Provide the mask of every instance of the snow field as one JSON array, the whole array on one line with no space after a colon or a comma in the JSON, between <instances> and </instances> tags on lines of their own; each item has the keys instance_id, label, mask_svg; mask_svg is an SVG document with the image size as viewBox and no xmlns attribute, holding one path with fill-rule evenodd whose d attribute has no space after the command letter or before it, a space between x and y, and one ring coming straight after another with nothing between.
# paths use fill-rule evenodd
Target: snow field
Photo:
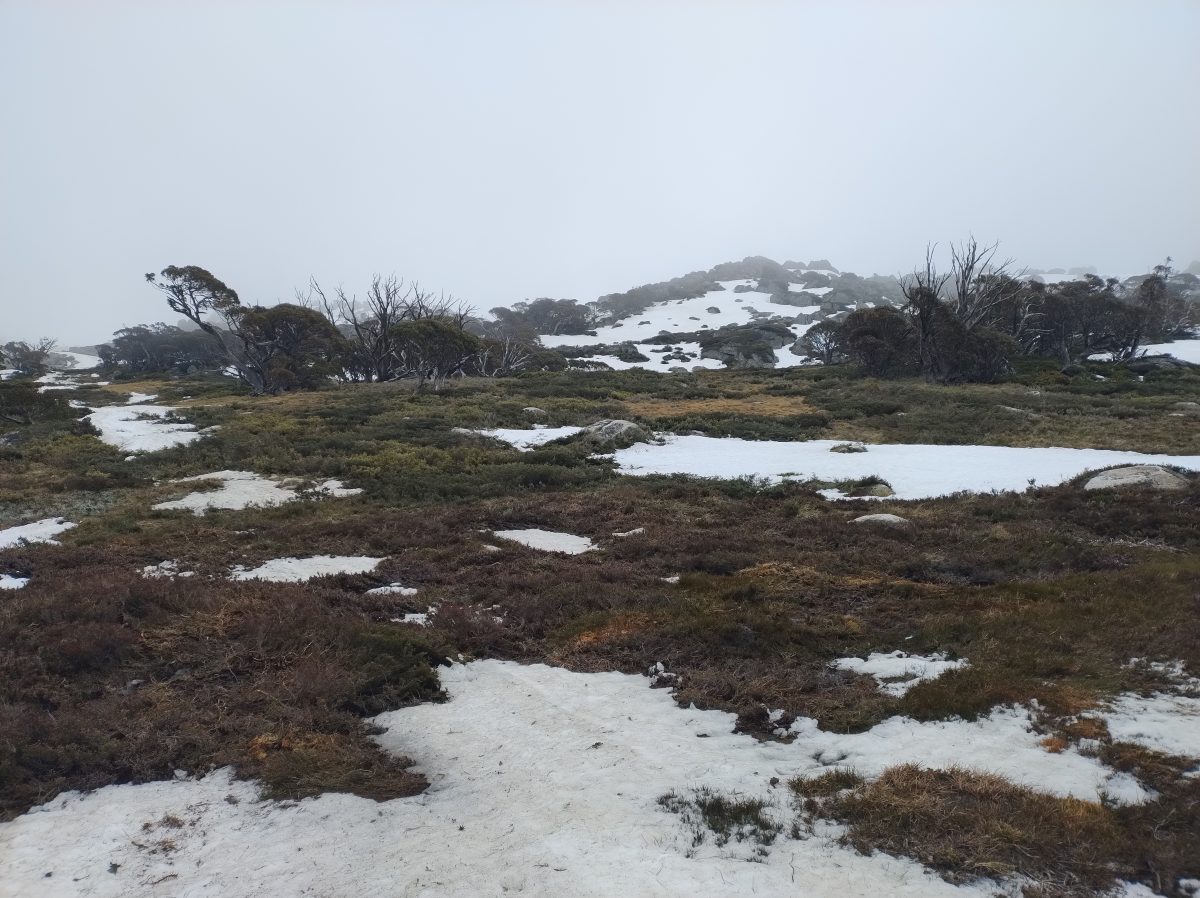
<instances>
[{"instance_id":1,"label":"snow field","mask_svg":"<svg viewBox=\"0 0 1200 898\"><path fill-rule=\"evenodd\" d=\"M288 803L258 802L254 784L234 781L225 770L201 779L109 787L86 795L68 793L0 827L0 848L8 873L0 894L47 896L264 896L292 894L447 896L555 895L594 896L664 895L979 896L994 894L994 884L949 885L911 860L882 855L864 856L836 844L837 827L825 826L801 840L782 835L759 864L744 861L745 846L691 845L691 834L675 815L657 805L660 795L703 787L762 798L779 822L792 817L787 778L846 767L870 777L895 764L953 765L989 771L1043 791L1095 800L1118 787L1129 801L1145 797L1135 783L1075 751L1045 752L1023 709L1000 709L976 721L922 723L896 717L858 735L823 733L813 721L797 720L792 743L766 742L733 732L733 714L678 708L668 690L649 689L646 678L616 673L581 674L539 665L481 661L440 670L450 701L401 709L373 719L387 730L377 738L386 750L415 759L431 786L420 796L379 803L339 793ZM185 826L160 831L156 826L166 813L180 818ZM173 839L174 851L155 850L163 837Z\"/></svg>"},{"instance_id":2,"label":"snow field","mask_svg":"<svg viewBox=\"0 0 1200 898\"><path fill-rule=\"evenodd\" d=\"M732 438L663 435L661 443L640 443L612 454L621 472L628 475L678 474L729 479L742 476L759 477L772 481L813 479L831 481L859 479L874 475L886 480L893 490L895 499L926 499L960 492L1023 491L1031 485L1060 484L1088 470L1124 464L1162 464L1200 471L1200 455L1174 456L1092 449L902 444L867 444L865 453L831 453L838 440L814 440L802 442L755 441Z\"/></svg>"}]
</instances>

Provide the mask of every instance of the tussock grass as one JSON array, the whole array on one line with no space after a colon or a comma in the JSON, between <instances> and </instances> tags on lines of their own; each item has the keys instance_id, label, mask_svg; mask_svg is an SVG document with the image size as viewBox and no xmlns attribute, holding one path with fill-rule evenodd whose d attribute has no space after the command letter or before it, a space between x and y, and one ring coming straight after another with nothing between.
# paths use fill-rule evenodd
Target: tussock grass
<instances>
[{"instance_id":1,"label":"tussock grass","mask_svg":"<svg viewBox=\"0 0 1200 898\"><path fill-rule=\"evenodd\" d=\"M1176 894L1177 878L1193 873L1200 846L1196 800L1200 790L1194 784L1182 786L1176 796L1135 808L1110 808L1098 803L1046 795L1016 785L998 776L958 769L936 771L907 764L889 769L873 782L855 784L852 779L793 781L792 788L804 798L805 813L831 817L849 826L843 841L866 853L878 851L913 857L956 883L981 877L1022 878L1026 895L1048 898L1085 898L1115 887L1117 879L1148 882L1164 894Z\"/></svg>"},{"instance_id":2,"label":"tussock grass","mask_svg":"<svg viewBox=\"0 0 1200 898\"><path fill-rule=\"evenodd\" d=\"M0 732L0 816L9 817L64 790L171 777L175 768L197 773L232 763L242 775L262 778L269 795L295 797L326 791L351 791L377 798L411 794L423 788L423 780L407 771L407 761L387 756L370 741L362 718L410 702L436 698L440 691L433 668L445 655L432 639L370 622L366 596L348 604L343 594L314 586L143 580L105 549L43 550L34 565L35 581L0 604Z\"/></svg>"}]
</instances>

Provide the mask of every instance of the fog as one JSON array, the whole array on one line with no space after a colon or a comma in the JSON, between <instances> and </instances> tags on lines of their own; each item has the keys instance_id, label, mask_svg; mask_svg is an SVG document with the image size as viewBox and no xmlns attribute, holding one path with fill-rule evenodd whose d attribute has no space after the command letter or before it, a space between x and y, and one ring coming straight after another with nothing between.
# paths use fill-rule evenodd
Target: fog
<instances>
[{"instance_id":1,"label":"fog","mask_svg":"<svg viewBox=\"0 0 1200 898\"><path fill-rule=\"evenodd\" d=\"M539 296L590 298L752 254L794 259L822 257L861 274L910 270L930 240L1000 239L1003 254L1034 267L1089 265L1120 275L1144 270L1171 254L1181 266L1200 256L1199 3L1012 2L838 3L701 2L175 3L0 2L0 340L56 336L64 345L101 342L120 326L173 318L141 276L172 264L206 266L251 302L286 301L310 276L361 291L373 271L395 272L482 309Z\"/></svg>"}]
</instances>

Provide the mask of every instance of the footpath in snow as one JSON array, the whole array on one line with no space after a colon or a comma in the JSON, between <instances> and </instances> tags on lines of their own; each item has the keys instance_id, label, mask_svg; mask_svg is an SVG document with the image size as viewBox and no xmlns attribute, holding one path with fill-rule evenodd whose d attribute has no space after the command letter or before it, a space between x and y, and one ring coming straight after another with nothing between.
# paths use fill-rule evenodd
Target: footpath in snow
<instances>
[{"instance_id":1,"label":"footpath in snow","mask_svg":"<svg viewBox=\"0 0 1200 898\"><path fill-rule=\"evenodd\" d=\"M508 896L750 895L825 898L994 895L995 883L951 886L913 861L880 854L865 857L836 844L837 827L821 825L814 834L794 840L785 828L758 864L747 859L758 845L734 842L718 848L710 837L695 847L692 831L657 803L661 795L702 787L766 799L769 815L785 825L793 815L787 777L847 767L869 777L902 762L988 770L1037 789L1094 800L1107 793L1127 801L1145 800L1136 782L1073 750L1046 752L1023 709L1000 709L976 721L919 722L895 717L862 734L825 734L806 718L792 725L793 743L763 742L735 732L730 713L678 708L668 690L649 689L646 678L616 673L582 674L540 665L481 660L439 672L451 700L402 709L376 717L384 749L415 759L431 786L419 796L380 803L340 793L283 804L256 801L256 787L220 771L202 779L110 787L87 795L66 794L0 827L0 852L6 872L0 895L113 897L218 895L233 898L310 894L358 898L388 896ZM163 824L165 814L183 825Z\"/></svg>"}]
</instances>

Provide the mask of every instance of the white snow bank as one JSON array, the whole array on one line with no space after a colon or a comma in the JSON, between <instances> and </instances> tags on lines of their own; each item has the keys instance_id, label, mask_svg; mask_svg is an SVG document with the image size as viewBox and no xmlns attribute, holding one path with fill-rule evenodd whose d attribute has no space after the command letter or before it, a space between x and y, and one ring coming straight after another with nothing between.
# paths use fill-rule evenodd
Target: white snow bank
<instances>
[{"instance_id":1,"label":"white snow bank","mask_svg":"<svg viewBox=\"0 0 1200 898\"><path fill-rule=\"evenodd\" d=\"M59 350L52 350L50 354L51 368L62 370L80 370L94 368L102 363L101 358L95 355ZM66 357L60 362L56 357Z\"/></svg>"},{"instance_id":2,"label":"white snow bank","mask_svg":"<svg viewBox=\"0 0 1200 898\"><path fill-rule=\"evenodd\" d=\"M0 590L14 590L22 588L28 584L30 578L25 578L17 577L6 574L0 574Z\"/></svg>"},{"instance_id":3,"label":"white snow bank","mask_svg":"<svg viewBox=\"0 0 1200 898\"><path fill-rule=\"evenodd\" d=\"M543 426L526 429L503 428L467 431L506 442L521 451L528 451L554 440L575 435L582 431L581 427L568 426L556 427Z\"/></svg>"},{"instance_id":4,"label":"white snow bank","mask_svg":"<svg viewBox=\"0 0 1200 898\"><path fill-rule=\"evenodd\" d=\"M21 372L17 369L0 369L0 380L6 380L16 376Z\"/></svg>"},{"instance_id":5,"label":"white snow bank","mask_svg":"<svg viewBox=\"0 0 1200 898\"><path fill-rule=\"evenodd\" d=\"M180 499L157 503L152 508L160 510L189 510L198 515L213 509L235 510L250 507L276 506L298 498L300 481L296 479L276 480L248 471L225 470L181 479L173 482L219 481L221 485L217 490L193 492ZM338 480L328 480L312 488L312 492L331 497L343 497L360 494L362 489L347 488Z\"/></svg>"},{"instance_id":6,"label":"white snow bank","mask_svg":"<svg viewBox=\"0 0 1200 898\"><path fill-rule=\"evenodd\" d=\"M317 577L339 574L368 573L385 559L360 556L339 556L319 555L304 558L288 557L270 560L253 569L247 569L237 565L231 570L230 578L236 580L247 580L256 579L277 582L301 582Z\"/></svg>"},{"instance_id":7,"label":"white snow bank","mask_svg":"<svg viewBox=\"0 0 1200 898\"><path fill-rule=\"evenodd\" d=\"M1145 345L1140 348L1145 351L1147 355L1157 355L1168 354L1180 360L1200 365L1200 338L1173 341L1175 342Z\"/></svg>"},{"instance_id":8,"label":"white snow bank","mask_svg":"<svg viewBox=\"0 0 1200 898\"><path fill-rule=\"evenodd\" d=\"M502 539L518 542L535 549L543 551L570 554L579 554L597 548L589 538L563 533L532 528L530 529L494 531L495 536Z\"/></svg>"},{"instance_id":9,"label":"white snow bank","mask_svg":"<svg viewBox=\"0 0 1200 898\"><path fill-rule=\"evenodd\" d=\"M732 438L667 435L663 443L639 443L613 454L621 472L629 475L680 474L719 478L757 476L776 482L786 479L839 481L877 475L890 483L897 499L924 499L960 492L1023 491L1032 480L1036 486L1062 483L1087 470L1122 464L1168 464L1200 472L1200 455L1175 456L1092 449L902 444L867 444L867 453L832 453L830 449L840 441L818 440L799 442L755 441Z\"/></svg>"},{"instance_id":10,"label":"white snow bank","mask_svg":"<svg viewBox=\"0 0 1200 898\"><path fill-rule=\"evenodd\" d=\"M166 420L176 410L171 407L156 405L143 405L129 406L115 405L95 409L86 419L99 431L101 440L127 452L143 452L156 451L194 442L202 436L191 423Z\"/></svg>"},{"instance_id":11,"label":"white snow bank","mask_svg":"<svg viewBox=\"0 0 1200 898\"><path fill-rule=\"evenodd\" d=\"M0 530L0 549L18 545L22 542L31 543L43 543L58 544L53 537L78 525L60 517L43 519L28 524L20 525Z\"/></svg>"},{"instance_id":12,"label":"white snow bank","mask_svg":"<svg viewBox=\"0 0 1200 898\"><path fill-rule=\"evenodd\" d=\"M966 660L947 660L945 654L935 654L928 656L910 655L898 650L888 653L871 653L867 659L852 657L838 659L830 663L835 668L871 676L879 683L880 691L896 697L902 696L921 681L936 679L948 671L968 666Z\"/></svg>"},{"instance_id":13,"label":"white snow bank","mask_svg":"<svg viewBox=\"0 0 1200 898\"><path fill-rule=\"evenodd\" d=\"M374 719L388 730L378 739L388 751L414 758L432 785L423 795L380 803L340 793L283 804L256 801L256 788L222 770L203 779L108 787L89 794L68 793L0 827L0 854L6 858L5 885L15 893L55 898L209 894L232 898L309 894L361 898L379 895L441 896L570 895L576 898L643 896L747 895L825 898L980 896L995 894L995 883L953 887L912 861L879 853L868 857L837 845L834 827L797 841L783 833L760 864L737 859L738 846L715 847L711 838L693 850L690 831L656 803L661 794L701 787L765 798L781 822L791 814L786 778L835 766L853 766L868 775L903 761L989 769L1050 791L1095 799L1109 772L1098 763L1068 751L1054 755L1041 749L1023 711L1000 712L975 723L920 724L901 720L852 737L803 731L793 743L762 743L733 731L733 714L678 708L667 690L649 689L646 678L613 673L579 674L539 665L483 660L440 671L450 701L397 710ZM176 829L158 824L168 813L185 823ZM175 850L157 850L167 837Z\"/></svg>"}]
</instances>

